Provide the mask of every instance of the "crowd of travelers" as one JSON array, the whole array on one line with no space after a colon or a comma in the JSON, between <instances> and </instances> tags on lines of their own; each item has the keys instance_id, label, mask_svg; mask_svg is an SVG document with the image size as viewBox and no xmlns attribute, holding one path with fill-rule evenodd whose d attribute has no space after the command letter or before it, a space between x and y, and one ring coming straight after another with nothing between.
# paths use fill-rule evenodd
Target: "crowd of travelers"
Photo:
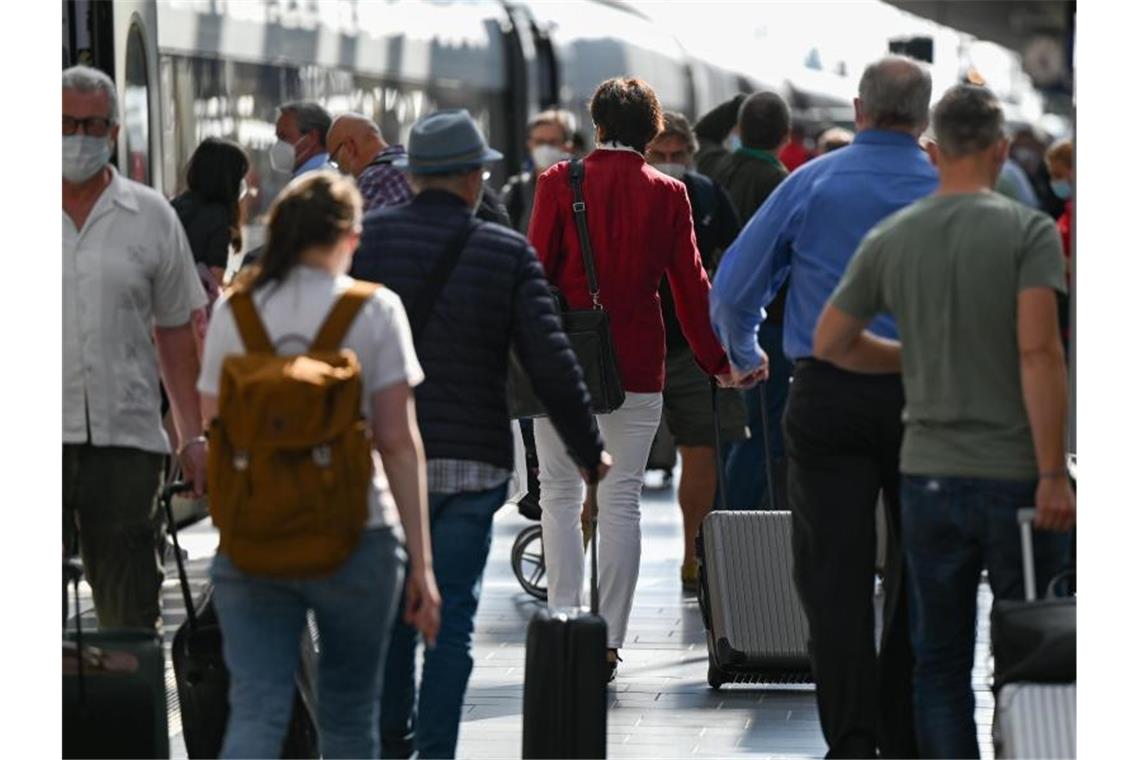
<instances>
[{"instance_id":1,"label":"crowd of travelers","mask_svg":"<svg viewBox=\"0 0 1140 760\"><path fill-rule=\"evenodd\" d=\"M928 70L908 57L888 56L868 65L859 83L854 133L834 126L811 136L776 92L737 95L696 120L663 109L649 83L624 76L600 83L590 103L594 149L587 152L570 113L549 109L529 121L526 169L495 192L485 168L501 160L465 109L437 110L413 124L405 145L388 143L373 120L356 113L332 115L314 101L279 107L270 165L293 178L268 209L265 244L246 251L242 234L250 157L235 141L206 138L185 167L185 192L172 200L119 174L111 160L120 127L116 86L104 73L78 65L63 72L63 503L65 555L81 555L100 627L161 628L163 518L155 500L171 457L195 497L208 499L223 541L209 572L231 680L223 757L277 757L290 714L298 639L310 613L320 633L319 734L324 757L454 757L494 516L507 500L522 450L535 457L550 607L579 607L584 599L583 506L588 482L597 486L600 614L607 621L609 680L615 679L638 580L642 544L640 499L647 459L662 416L681 452L682 585L698 585L697 532L718 494L733 508L787 509L793 516L794 581L806 615L821 727L831 757L978 757L972 685L977 586L984 569L996 600L1023 597L1016 509L1035 504L1037 577L1050 578L1068 555L1076 501L1066 472L1066 296L1071 280L1074 150L1067 140L1047 146L1030 131L1009 135L998 100L983 85L956 84L934 104ZM287 357L279 382L354 383L350 416L367 445L364 459L323 471L361 484L342 499L355 521L344 557L326 572L283 575L252 570L231 516L243 495L214 481L290 479L255 451L219 453L220 440L240 440L235 399L257 353ZM559 313L605 307L624 393L619 409L599 415ZM548 414L512 423L507 375L518 365ZM875 641L876 508L882 503L887 529L881 637ZM591 264L581 256L580 203L588 210ZM769 485L760 440L767 437L775 467ZM275 420L282 437L313 421Z\"/></svg>"}]
</instances>

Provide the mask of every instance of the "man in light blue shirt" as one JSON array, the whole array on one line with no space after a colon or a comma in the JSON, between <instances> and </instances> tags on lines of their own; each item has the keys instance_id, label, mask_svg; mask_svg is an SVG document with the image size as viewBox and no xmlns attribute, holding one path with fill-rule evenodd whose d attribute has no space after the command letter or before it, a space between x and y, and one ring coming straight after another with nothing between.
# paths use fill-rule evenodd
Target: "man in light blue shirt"
<instances>
[{"instance_id":1,"label":"man in light blue shirt","mask_svg":"<svg viewBox=\"0 0 1140 760\"><path fill-rule=\"evenodd\" d=\"M784 313L784 351L795 367L784 418L788 503L792 511L796 584L808 619L821 725L831 757L917 757L911 703L913 658L908 635L899 534L898 461L902 432L903 389L899 375L857 375L812 358L812 334L819 315L865 234L883 218L935 190L938 175L917 142L927 123L931 92L930 75L912 59L889 56L866 67L855 102L857 135L852 145L808 162L779 185L726 252L715 278L710 305L714 328L725 346L736 375L745 376L767 363L756 337L766 307L789 277L790 287ZM882 491L889 537L884 583L886 594L881 648L876 658L874 632L875 510ZM882 337L897 338L894 322L881 315L867 327Z\"/></svg>"},{"instance_id":2,"label":"man in light blue shirt","mask_svg":"<svg viewBox=\"0 0 1140 760\"><path fill-rule=\"evenodd\" d=\"M277 142L270 149L270 161L272 169L284 173L291 173L294 179L307 172L331 167L329 154L326 147L327 135L331 126L331 116L320 104L310 101L298 101L284 104L280 107L276 127Z\"/></svg>"}]
</instances>

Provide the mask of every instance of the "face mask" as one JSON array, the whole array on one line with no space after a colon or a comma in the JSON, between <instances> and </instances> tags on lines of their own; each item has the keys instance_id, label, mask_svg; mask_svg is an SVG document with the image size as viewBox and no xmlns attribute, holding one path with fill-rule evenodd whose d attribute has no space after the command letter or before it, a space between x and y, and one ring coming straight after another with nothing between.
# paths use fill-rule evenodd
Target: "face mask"
<instances>
[{"instance_id":1,"label":"face mask","mask_svg":"<svg viewBox=\"0 0 1140 760\"><path fill-rule=\"evenodd\" d=\"M742 146L741 140L738 134L732 132L728 139L728 150L732 152L739 150Z\"/></svg>"},{"instance_id":2,"label":"face mask","mask_svg":"<svg viewBox=\"0 0 1140 760\"><path fill-rule=\"evenodd\" d=\"M655 169L675 179L681 180L687 167L683 164L675 163L661 163L653 165Z\"/></svg>"},{"instance_id":3,"label":"face mask","mask_svg":"<svg viewBox=\"0 0 1140 760\"><path fill-rule=\"evenodd\" d=\"M473 213L477 213L482 205L483 200L485 193L485 186L481 181L479 192L475 200L474 205L472 209Z\"/></svg>"},{"instance_id":4,"label":"face mask","mask_svg":"<svg viewBox=\"0 0 1140 760\"><path fill-rule=\"evenodd\" d=\"M1054 180L1049 183L1052 191L1059 199L1066 200L1070 199L1072 196L1072 188L1071 183L1067 180Z\"/></svg>"},{"instance_id":5,"label":"face mask","mask_svg":"<svg viewBox=\"0 0 1140 760\"><path fill-rule=\"evenodd\" d=\"M271 168L276 171L282 173L292 173L294 167L295 157L295 146L282 140L278 139L270 149L269 154Z\"/></svg>"},{"instance_id":6,"label":"face mask","mask_svg":"<svg viewBox=\"0 0 1140 760\"><path fill-rule=\"evenodd\" d=\"M537 145L532 152L532 158L534 162L536 171L540 173L562 160L564 160L569 157L556 146L546 145Z\"/></svg>"},{"instance_id":7,"label":"face mask","mask_svg":"<svg viewBox=\"0 0 1140 760\"><path fill-rule=\"evenodd\" d=\"M109 162L111 154L111 146L108 138L82 135L63 136L62 177L72 183L80 183L92 177Z\"/></svg>"},{"instance_id":8,"label":"face mask","mask_svg":"<svg viewBox=\"0 0 1140 760\"><path fill-rule=\"evenodd\" d=\"M247 184L244 178L239 182L239 201L244 199L248 193L248 189Z\"/></svg>"}]
</instances>

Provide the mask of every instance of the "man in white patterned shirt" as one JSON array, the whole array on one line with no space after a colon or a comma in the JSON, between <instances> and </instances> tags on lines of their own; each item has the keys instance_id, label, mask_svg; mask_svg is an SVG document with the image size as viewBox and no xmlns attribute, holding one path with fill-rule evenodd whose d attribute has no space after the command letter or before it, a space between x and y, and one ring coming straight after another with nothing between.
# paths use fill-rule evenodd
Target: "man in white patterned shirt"
<instances>
[{"instance_id":1,"label":"man in white patterned shirt","mask_svg":"<svg viewBox=\"0 0 1140 760\"><path fill-rule=\"evenodd\" d=\"M198 366L190 312L207 304L185 233L172 207L154 190L120 176L109 161L118 134L116 88L110 77L95 69L79 66L63 71L63 521L65 550L74 551L77 539L101 627L157 627L160 617L160 594L163 575L156 548L161 521L155 501L164 458L171 448L160 419L159 370L173 406L182 469L198 497L205 491L206 450L195 384Z\"/></svg>"}]
</instances>

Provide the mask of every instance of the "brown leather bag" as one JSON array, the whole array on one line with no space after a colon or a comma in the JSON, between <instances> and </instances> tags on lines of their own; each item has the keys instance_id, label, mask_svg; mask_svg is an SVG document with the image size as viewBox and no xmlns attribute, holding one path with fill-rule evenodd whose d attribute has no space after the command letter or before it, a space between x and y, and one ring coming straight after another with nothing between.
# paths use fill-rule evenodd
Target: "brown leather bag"
<instances>
[{"instance_id":1,"label":"brown leather bag","mask_svg":"<svg viewBox=\"0 0 1140 760\"><path fill-rule=\"evenodd\" d=\"M368 517L368 493L372 477L371 437L362 410L363 380L355 352L339 347L359 310L379 286L358 281L335 303L306 354L278 357L248 291L234 292L229 303L247 353L228 356L223 363L218 415L211 424L208 472L212 518L220 534L220 548L240 570L253 574L277 577L308 577L334 573L356 548Z\"/></svg>"}]
</instances>

